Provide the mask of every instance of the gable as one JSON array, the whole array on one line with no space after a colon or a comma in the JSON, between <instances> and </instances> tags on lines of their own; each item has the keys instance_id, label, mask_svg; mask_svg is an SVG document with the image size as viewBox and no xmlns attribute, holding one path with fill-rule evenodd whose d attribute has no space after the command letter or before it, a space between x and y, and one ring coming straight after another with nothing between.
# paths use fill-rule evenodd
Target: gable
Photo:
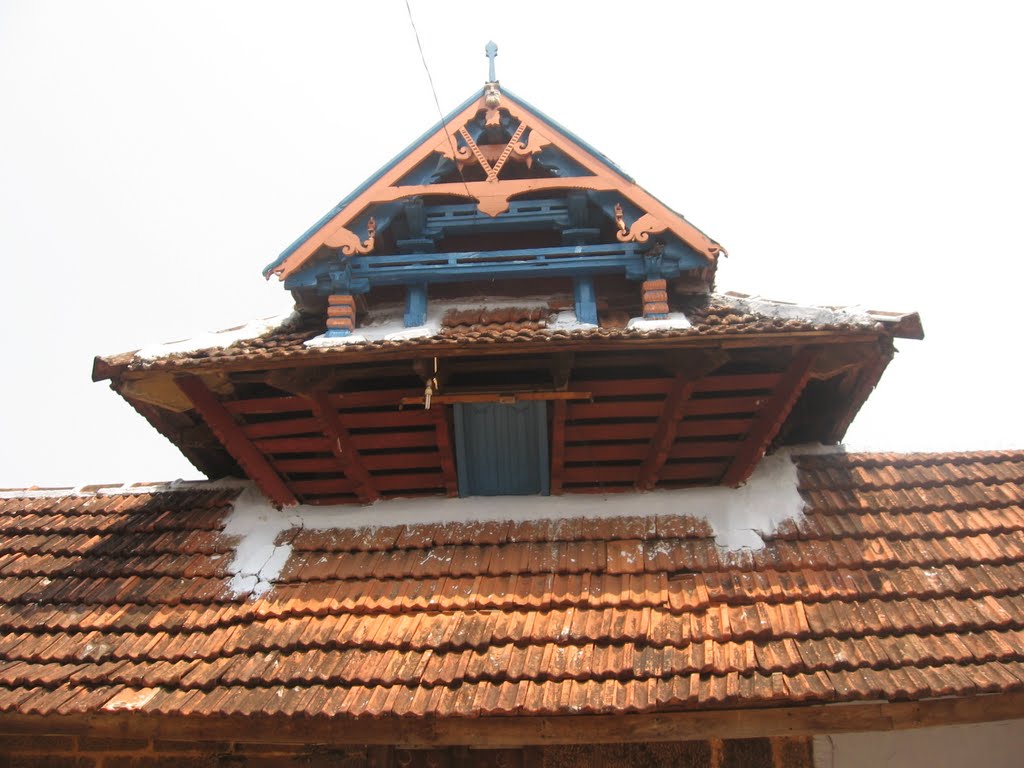
<instances>
[{"instance_id":1,"label":"gable","mask_svg":"<svg viewBox=\"0 0 1024 768\"><path fill-rule=\"evenodd\" d=\"M287 279L308 264L322 248L339 248L344 255L365 254L373 251L375 234L399 209L396 203L422 197L473 202L481 215L494 218L508 214L514 201L551 191L579 190L588 194L609 217L616 217L621 242L646 242L651 233L667 233L711 266L723 248L635 183L599 152L511 93L486 91L469 99L336 206L264 270L264 275ZM525 167L527 173L513 172L513 166ZM548 173L533 172L543 167Z\"/></svg>"}]
</instances>

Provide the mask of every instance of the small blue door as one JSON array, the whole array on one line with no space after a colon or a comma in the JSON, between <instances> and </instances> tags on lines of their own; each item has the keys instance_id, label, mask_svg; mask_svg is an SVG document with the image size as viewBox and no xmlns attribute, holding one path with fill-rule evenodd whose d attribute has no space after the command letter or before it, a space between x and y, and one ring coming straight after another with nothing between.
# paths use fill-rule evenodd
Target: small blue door
<instances>
[{"instance_id":1,"label":"small blue door","mask_svg":"<svg viewBox=\"0 0 1024 768\"><path fill-rule=\"evenodd\" d=\"M542 401L528 401L509 404L499 403L458 403L454 405L456 452L460 496L535 495L549 495L549 481L546 403Z\"/></svg>"}]
</instances>

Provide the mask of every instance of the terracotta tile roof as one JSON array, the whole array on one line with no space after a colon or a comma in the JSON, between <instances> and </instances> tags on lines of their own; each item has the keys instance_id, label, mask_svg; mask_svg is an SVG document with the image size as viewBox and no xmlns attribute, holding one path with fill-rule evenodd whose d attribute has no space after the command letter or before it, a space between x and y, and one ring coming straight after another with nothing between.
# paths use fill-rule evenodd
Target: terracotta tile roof
<instances>
[{"instance_id":1,"label":"terracotta tile roof","mask_svg":"<svg viewBox=\"0 0 1024 768\"><path fill-rule=\"evenodd\" d=\"M130 352L97 359L93 378L107 377L111 368L126 367L131 370L215 366L223 362L319 359L358 349L416 350L479 345L565 342L569 341L709 337L722 335L808 333L884 333L920 338L920 321L916 313L908 314L848 311L842 308L806 307L764 300L749 300L738 293L689 298L681 308L692 325L688 328L641 329L625 327L624 321L597 328L558 327L533 310L451 312L436 335L411 338L370 338L357 344L321 347L304 345L324 332L323 317L294 318L268 333L222 346L146 359Z\"/></svg>"},{"instance_id":2,"label":"terracotta tile roof","mask_svg":"<svg viewBox=\"0 0 1024 768\"><path fill-rule=\"evenodd\" d=\"M88 713L126 709L152 713L439 717L660 711L962 696L1024 689L1024 452L1004 453L811 455L799 458L800 487L808 505L804 515L766 534L763 550L733 553L717 548L706 523L677 517L438 524L347 530L292 529L280 535L292 552L274 588L256 600L238 596L228 586L235 541L223 531L237 489L205 487L95 494L7 493L0 506L0 713Z\"/></svg>"}]
</instances>

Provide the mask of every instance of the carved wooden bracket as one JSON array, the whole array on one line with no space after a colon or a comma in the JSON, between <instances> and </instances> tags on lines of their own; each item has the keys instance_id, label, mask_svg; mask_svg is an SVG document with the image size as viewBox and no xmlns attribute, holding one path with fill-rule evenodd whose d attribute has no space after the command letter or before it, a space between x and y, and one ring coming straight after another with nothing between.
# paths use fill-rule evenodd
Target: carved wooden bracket
<instances>
[{"instance_id":1,"label":"carved wooden bracket","mask_svg":"<svg viewBox=\"0 0 1024 768\"><path fill-rule=\"evenodd\" d=\"M664 231L668 226L652 214L645 213L630 226L625 225L622 207L619 203L615 205L615 217L617 229L616 237L621 242L638 242L643 243L648 241L650 233Z\"/></svg>"},{"instance_id":2,"label":"carved wooden bracket","mask_svg":"<svg viewBox=\"0 0 1024 768\"><path fill-rule=\"evenodd\" d=\"M330 247L340 248L343 255L351 256L357 254L364 255L372 252L375 244L376 222L372 216L367 223L368 235L366 241L361 241L357 235L345 227L340 227L324 240L324 244Z\"/></svg>"}]
</instances>

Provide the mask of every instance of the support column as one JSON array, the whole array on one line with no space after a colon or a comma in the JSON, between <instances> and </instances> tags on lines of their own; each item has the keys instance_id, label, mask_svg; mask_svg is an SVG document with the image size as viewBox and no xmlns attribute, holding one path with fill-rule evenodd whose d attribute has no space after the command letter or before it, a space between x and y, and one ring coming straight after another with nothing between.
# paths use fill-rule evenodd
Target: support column
<instances>
[{"instance_id":1,"label":"support column","mask_svg":"<svg viewBox=\"0 0 1024 768\"><path fill-rule=\"evenodd\" d=\"M327 328L325 336L330 337L342 337L350 335L354 329L356 314L354 296L347 294L333 294L328 297L328 317L326 323Z\"/></svg>"},{"instance_id":2,"label":"support column","mask_svg":"<svg viewBox=\"0 0 1024 768\"><path fill-rule=\"evenodd\" d=\"M592 276L574 278L574 294L575 310L577 321L581 323L598 324L596 297Z\"/></svg>"},{"instance_id":3,"label":"support column","mask_svg":"<svg viewBox=\"0 0 1024 768\"><path fill-rule=\"evenodd\" d=\"M667 280L663 279L646 280L642 283L643 315L644 319L662 319L667 317L669 309L667 301Z\"/></svg>"},{"instance_id":4,"label":"support column","mask_svg":"<svg viewBox=\"0 0 1024 768\"><path fill-rule=\"evenodd\" d=\"M427 312L427 287L426 283L421 283L407 286L404 320L405 327L416 327L425 325Z\"/></svg>"}]
</instances>

